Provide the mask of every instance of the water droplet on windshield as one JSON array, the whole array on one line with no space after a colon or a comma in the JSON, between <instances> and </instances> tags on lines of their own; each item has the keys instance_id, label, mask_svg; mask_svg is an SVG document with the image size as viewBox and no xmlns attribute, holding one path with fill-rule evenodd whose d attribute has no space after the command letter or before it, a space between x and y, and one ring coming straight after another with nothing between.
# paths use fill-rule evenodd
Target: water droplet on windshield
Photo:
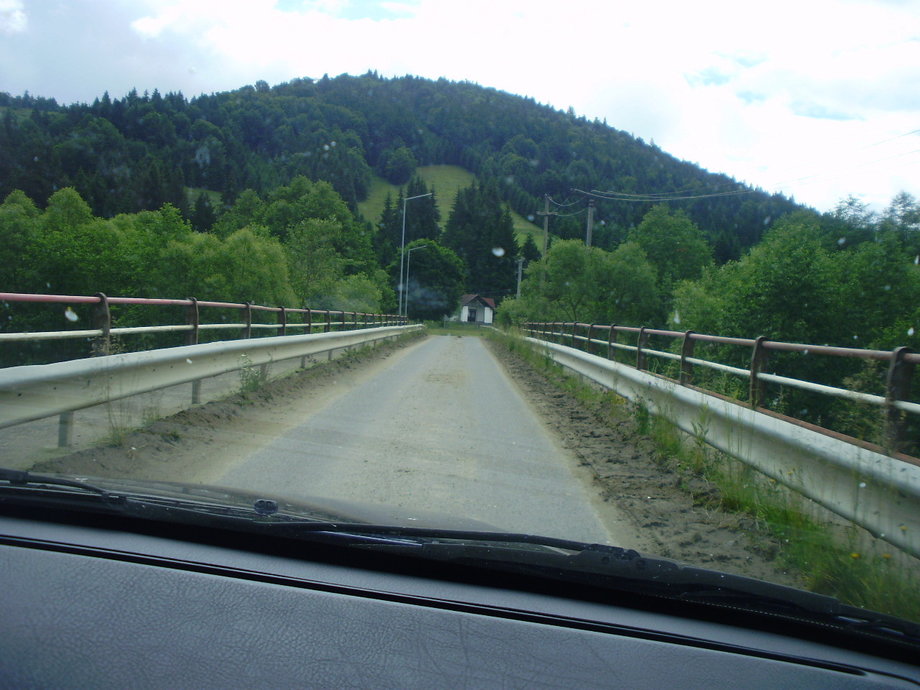
<instances>
[{"instance_id":1,"label":"water droplet on windshield","mask_svg":"<svg viewBox=\"0 0 920 690\"><path fill-rule=\"evenodd\" d=\"M844 237L842 237L837 240L838 245L842 246L843 245L846 243L846 238Z\"/></svg>"},{"instance_id":2,"label":"water droplet on windshield","mask_svg":"<svg viewBox=\"0 0 920 690\"><path fill-rule=\"evenodd\" d=\"M493 255L497 257L502 257L506 254L504 248L500 247L494 247L492 250Z\"/></svg>"},{"instance_id":3,"label":"water droplet on windshield","mask_svg":"<svg viewBox=\"0 0 920 690\"><path fill-rule=\"evenodd\" d=\"M192 364L193 363L191 359L187 358L186 361L188 364Z\"/></svg>"},{"instance_id":4,"label":"water droplet on windshield","mask_svg":"<svg viewBox=\"0 0 920 690\"><path fill-rule=\"evenodd\" d=\"M860 482L859 484L859 488L862 489L862 488L866 488L867 485L866 482Z\"/></svg>"},{"instance_id":5,"label":"water droplet on windshield","mask_svg":"<svg viewBox=\"0 0 920 690\"><path fill-rule=\"evenodd\" d=\"M915 329L912 327L910 327L907 332L908 337L909 336L913 336L915 333Z\"/></svg>"},{"instance_id":6,"label":"water droplet on windshield","mask_svg":"<svg viewBox=\"0 0 920 690\"><path fill-rule=\"evenodd\" d=\"M79 320L78 315L74 312L72 308L68 306L64 311L64 315L67 320L71 322L75 322Z\"/></svg>"},{"instance_id":7,"label":"water droplet on windshield","mask_svg":"<svg viewBox=\"0 0 920 690\"><path fill-rule=\"evenodd\" d=\"M883 290L888 291L892 290L891 289L891 285L890 284L886 284L888 285L883 286Z\"/></svg>"},{"instance_id":8,"label":"water droplet on windshield","mask_svg":"<svg viewBox=\"0 0 920 690\"><path fill-rule=\"evenodd\" d=\"M674 316L673 314L672 320L674 324L680 324L681 322L679 312L675 311Z\"/></svg>"}]
</instances>

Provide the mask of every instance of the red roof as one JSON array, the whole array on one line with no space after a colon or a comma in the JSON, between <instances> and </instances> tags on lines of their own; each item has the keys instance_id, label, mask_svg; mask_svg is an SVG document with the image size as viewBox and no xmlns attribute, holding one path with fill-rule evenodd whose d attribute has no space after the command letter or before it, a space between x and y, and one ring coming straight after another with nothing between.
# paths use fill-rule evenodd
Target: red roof
<instances>
[{"instance_id":1,"label":"red roof","mask_svg":"<svg viewBox=\"0 0 920 690\"><path fill-rule=\"evenodd\" d=\"M478 301L494 310L496 309L494 299L483 297L477 294L469 294L461 296L461 306L466 306L474 301Z\"/></svg>"}]
</instances>

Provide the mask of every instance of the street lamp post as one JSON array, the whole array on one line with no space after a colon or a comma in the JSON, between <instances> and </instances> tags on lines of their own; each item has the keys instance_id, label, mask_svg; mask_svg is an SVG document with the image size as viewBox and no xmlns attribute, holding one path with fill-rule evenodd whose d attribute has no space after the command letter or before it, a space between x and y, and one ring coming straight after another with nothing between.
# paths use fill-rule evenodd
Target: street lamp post
<instances>
[{"instance_id":1,"label":"street lamp post","mask_svg":"<svg viewBox=\"0 0 920 690\"><path fill-rule=\"evenodd\" d=\"M399 299L400 308L398 310L401 315L406 315L404 311L406 306L404 297L406 290L404 267L405 245L406 217L406 205L409 200L430 196L433 193L429 193L408 197L403 199L402 219L402 230L400 254L400 266Z\"/></svg>"},{"instance_id":2,"label":"street lamp post","mask_svg":"<svg viewBox=\"0 0 920 690\"><path fill-rule=\"evenodd\" d=\"M405 309L405 316L407 316L408 308L408 294L409 274L409 270L411 263L411 253L414 251L426 248L431 245L420 245L409 249L406 253L406 273L405 277L406 281L406 294L404 307Z\"/></svg>"}]
</instances>

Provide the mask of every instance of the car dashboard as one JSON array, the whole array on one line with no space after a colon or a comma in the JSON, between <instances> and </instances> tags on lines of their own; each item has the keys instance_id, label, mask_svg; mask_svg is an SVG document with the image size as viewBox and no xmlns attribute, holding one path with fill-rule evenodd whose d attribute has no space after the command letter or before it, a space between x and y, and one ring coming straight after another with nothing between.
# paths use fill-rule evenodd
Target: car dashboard
<instances>
[{"instance_id":1,"label":"car dashboard","mask_svg":"<svg viewBox=\"0 0 920 690\"><path fill-rule=\"evenodd\" d=\"M6 508L0 511L0 685L7 687L238 687L242 686L301 687L823 687L846 688L917 686L920 670L910 663L830 644L818 633L811 639L733 624L724 620L687 617L665 607L639 609L622 597L589 595L557 583L538 586L506 575L468 572L463 567L286 541L169 524L144 524L130 519L109 525L88 517Z\"/></svg>"}]
</instances>

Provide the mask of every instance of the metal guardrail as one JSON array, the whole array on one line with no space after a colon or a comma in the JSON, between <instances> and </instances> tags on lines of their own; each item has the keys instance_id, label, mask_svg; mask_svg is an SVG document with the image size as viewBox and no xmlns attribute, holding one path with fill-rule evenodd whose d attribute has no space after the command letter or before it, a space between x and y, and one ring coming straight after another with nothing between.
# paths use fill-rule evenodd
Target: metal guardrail
<instances>
[{"instance_id":1,"label":"metal guardrail","mask_svg":"<svg viewBox=\"0 0 920 690\"><path fill-rule=\"evenodd\" d=\"M250 367L266 367L272 363L372 343L423 328L420 324L290 336L278 336L246 340L225 341L67 361L49 364L0 368L0 428L7 427L56 415L61 415L59 445L68 445L73 423L73 412L88 407L184 383L193 383L190 403L197 403L197 383L203 379Z\"/></svg>"},{"instance_id":2,"label":"metal guardrail","mask_svg":"<svg viewBox=\"0 0 920 690\"><path fill-rule=\"evenodd\" d=\"M74 411L99 404L188 382L192 382L191 405L200 402L201 380L247 367L259 366L265 374L270 363L300 357L304 367L307 356L363 344L394 336L417 327L407 326L407 318L398 315L321 309L278 307L187 299L173 299L71 295L0 293L0 303L20 303L68 305L64 315L72 316L71 305L92 306L91 328L65 330L0 333L0 344L75 339L93 339L92 358L49 364L0 368L0 428L59 414L59 446L71 445ZM184 323L113 327L112 306L180 307ZM186 333L185 346L125 354L110 355L112 336L174 332ZM242 322L201 323L202 309L232 310L240 312ZM200 332L238 330L245 339L199 345ZM275 323L259 323L252 320L255 313L274 314ZM276 330L277 336L251 338L256 330ZM306 331L298 336L290 331Z\"/></svg>"},{"instance_id":3,"label":"metal guardrail","mask_svg":"<svg viewBox=\"0 0 920 690\"><path fill-rule=\"evenodd\" d=\"M635 402L645 404L651 412L671 420L683 431L736 458L830 510L865 528L874 535L920 558L920 466L848 442L805 424L753 409L744 404L715 396L654 374L569 347L534 338L524 338L526 342L540 349L558 363Z\"/></svg>"},{"instance_id":4,"label":"metal guardrail","mask_svg":"<svg viewBox=\"0 0 920 690\"><path fill-rule=\"evenodd\" d=\"M913 373L920 360L920 355L903 346L889 351L802 344L768 340L762 337L755 339L724 337L696 333L613 325L591 324L576 322L525 323L524 330L530 335L590 350L593 346L605 351L609 360L615 350L635 353L637 370L647 370L650 356L679 363L679 384L690 385L693 381L694 367L703 367L745 378L749 380L749 405L756 409L765 399L765 384L772 383L882 407L886 410L886 427L887 445L894 449L902 448L906 434L906 421L902 413L920 414L920 404L908 400ZM884 397L765 372L771 352L797 352L803 354L879 361L888 363ZM695 344L700 342L745 347L751 350L750 366L746 369L693 357ZM681 341L680 354L648 348L649 336L658 336ZM635 346L617 341L621 333L635 336ZM604 332L608 335L604 340L593 336Z\"/></svg>"}]
</instances>

